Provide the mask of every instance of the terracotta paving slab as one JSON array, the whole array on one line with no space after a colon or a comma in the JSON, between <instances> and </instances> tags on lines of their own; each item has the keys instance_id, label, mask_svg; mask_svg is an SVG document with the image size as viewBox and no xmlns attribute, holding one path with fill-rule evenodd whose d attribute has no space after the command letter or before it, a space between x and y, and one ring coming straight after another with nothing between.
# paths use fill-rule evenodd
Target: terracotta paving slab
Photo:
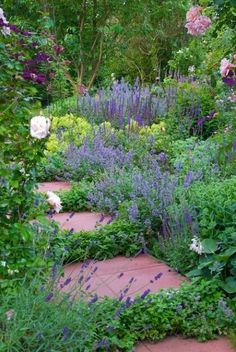
<instances>
[{"instance_id":1,"label":"terracotta paving slab","mask_svg":"<svg viewBox=\"0 0 236 352\"><path fill-rule=\"evenodd\" d=\"M44 182L39 184L37 190L40 192L45 193L49 191L55 192L58 191L65 190L69 190L71 187L70 183L68 182L54 181L56 182Z\"/></svg>"},{"instance_id":2,"label":"terracotta paving slab","mask_svg":"<svg viewBox=\"0 0 236 352\"><path fill-rule=\"evenodd\" d=\"M157 343L152 344L148 343L142 343L136 348L135 352L235 352L236 350L232 348L229 341L225 338L221 338L217 340L210 341L202 343L194 339L185 339L178 337L169 337Z\"/></svg>"},{"instance_id":3,"label":"terracotta paving slab","mask_svg":"<svg viewBox=\"0 0 236 352\"><path fill-rule=\"evenodd\" d=\"M97 226L106 224L110 221L111 217L107 216L103 217L101 213L92 212L94 213L88 212L83 212L73 213L65 212L67 213L63 213L55 214L53 215L52 219L60 223L61 228L63 229L67 229L69 230L74 229L75 233L83 230L94 230Z\"/></svg>"},{"instance_id":4,"label":"terracotta paving slab","mask_svg":"<svg viewBox=\"0 0 236 352\"><path fill-rule=\"evenodd\" d=\"M64 288L64 289L69 291L73 286L76 291L76 285L79 291L78 281L82 274L85 277L84 282L89 277L89 281L83 283L83 287L88 286L87 282L91 285L87 291L90 292L92 291L97 293L99 297L110 296L119 298L126 288L128 289L124 296L127 297L134 297L139 294L142 294L146 289L150 289L152 292L156 292L161 288L174 287L178 287L185 278L181 276L172 270L165 264L149 256L143 254L133 258L128 258L119 256L108 260L93 262L91 261L88 267L84 268L85 264L79 263L70 264L65 266L65 276L64 280L70 277L72 280L70 284ZM155 278L158 274L162 274L160 278Z\"/></svg>"}]
</instances>

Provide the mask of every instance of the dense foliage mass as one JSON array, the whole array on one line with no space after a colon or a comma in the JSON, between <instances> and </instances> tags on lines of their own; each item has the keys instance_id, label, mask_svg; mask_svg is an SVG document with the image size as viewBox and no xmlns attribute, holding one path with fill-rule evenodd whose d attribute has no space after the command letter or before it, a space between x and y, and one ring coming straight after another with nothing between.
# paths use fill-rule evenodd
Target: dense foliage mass
<instances>
[{"instance_id":1,"label":"dense foliage mass","mask_svg":"<svg viewBox=\"0 0 236 352\"><path fill-rule=\"evenodd\" d=\"M201 0L193 6L192 1L96 1L54 1L4 0L0 14L0 80L0 123L0 291L0 351L64 350L71 351L131 351L137 342L144 339L157 340L176 334L205 340L228 334L235 343L236 315L236 50L235 44L236 6L235 0ZM88 281L93 278L94 268L84 278L84 269L88 269L92 260L112 258L118 255L137 256L141 253L149 254L164 261L191 280L176 290L166 290L151 295L147 288L139 298L131 299L128 294L129 288L124 288L119 300L101 299L88 293ZM101 219L107 214L111 215L110 223L90 231L63 231L50 219L53 212L68 211L71 219L75 211L101 211ZM58 284L63 288L71 284L71 277L62 282L63 264L84 260L78 284L79 293L74 300L73 290L67 294L58 291ZM50 191L45 195L37 192L37 182L68 179L72 189L55 193Z\"/></svg>"}]
</instances>

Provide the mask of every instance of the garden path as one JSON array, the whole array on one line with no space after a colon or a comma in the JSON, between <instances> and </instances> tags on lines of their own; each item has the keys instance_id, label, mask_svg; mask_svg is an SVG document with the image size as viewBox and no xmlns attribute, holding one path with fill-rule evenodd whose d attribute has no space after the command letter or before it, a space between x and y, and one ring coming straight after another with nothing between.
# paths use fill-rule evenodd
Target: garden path
<instances>
[{"instance_id":1,"label":"garden path","mask_svg":"<svg viewBox=\"0 0 236 352\"><path fill-rule=\"evenodd\" d=\"M158 289L178 287L185 278L178 274L165 264L145 254L132 258L128 258L121 256L115 258L102 261L89 261L86 263L74 263L65 265L65 274L60 282L61 286L69 277L72 281L67 285L61 288L64 291L73 289L76 298L77 293L75 285L80 281L80 288L92 295L96 294L100 297L108 296L119 298L121 295L126 296L134 297L139 294L143 294L148 289L152 292L156 292ZM185 339L178 337L170 337L160 342L152 344L144 342L138 345L135 352L235 352L226 338L221 338L217 340L202 343L192 339ZM98 213L81 212L83 213L62 213L54 215L54 220L58 221L64 229L79 231L84 230L91 230L95 228L99 225L105 224L111 219L108 216L104 218ZM69 182L47 182L39 185L38 191L42 192L53 191L57 191L70 188Z\"/></svg>"}]
</instances>

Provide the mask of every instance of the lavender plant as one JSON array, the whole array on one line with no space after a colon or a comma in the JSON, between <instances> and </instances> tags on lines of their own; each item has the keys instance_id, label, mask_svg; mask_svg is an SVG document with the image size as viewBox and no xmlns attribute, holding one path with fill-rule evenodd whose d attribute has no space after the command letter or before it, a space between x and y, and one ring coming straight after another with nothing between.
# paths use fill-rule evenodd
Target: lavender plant
<instances>
[{"instance_id":1,"label":"lavender plant","mask_svg":"<svg viewBox=\"0 0 236 352\"><path fill-rule=\"evenodd\" d=\"M99 174L103 173L107 170L114 170L115 167L122 168L128 168L130 164L133 160L133 156L132 151L125 152L121 146L114 147L107 145L103 135L99 131L94 134L92 138L87 137L81 147L78 147L73 144L69 145L68 149L65 154L66 162L67 166L72 172L75 178L75 179L88 178L94 178Z\"/></svg>"},{"instance_id":2,"label":"lavender plant","mask_svg":"<svg viewBox=\"0 0 236 352\"><path fill-rule=\"evenodd\" d=\"M143 169L135 167L127 170L118 168L113 172L106 172L101 180L95 183L95 189L90 195L90 202L98 209L128 217L131 222L144 224L147 227L156 227L160 225L166 208L172 200L174 190L177 184L177 179L176 175L172 176L168 171L162 171L157 161L147 157L143 162Z\"/></svg>"}]
</instances>

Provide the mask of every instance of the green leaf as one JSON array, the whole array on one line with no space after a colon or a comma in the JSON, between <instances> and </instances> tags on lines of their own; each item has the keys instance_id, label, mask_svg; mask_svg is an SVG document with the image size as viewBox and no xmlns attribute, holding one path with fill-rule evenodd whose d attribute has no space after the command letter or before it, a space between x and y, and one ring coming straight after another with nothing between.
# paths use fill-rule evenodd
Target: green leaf
<instances>
[{"instance_id":1,"label":"green leaf","mask_svg":"<svg viewBox=\"0 0 236 352\"><path fill-rule=\"evenodd\" d=\"M231 276L231 277L226 278L226 281L221 283L220 284L221 287L228 293L236 293L236 280L235 278Z\"/></svg>"},{"instance_id":2,"label":"green leaf","mask_svg":"<svg viewBox=\"0 0 236 352\"><path fill-rule=\"evenodd\" d=\"M206 239L202 241L203 251L205 253L215 253L215 252L217 249L218 245L216 240L210 239Z\"/></svg>"},{"instance_id":3,"label":"green leaf","mask_svg":"<svg viewBox=\"0 0 236 352\"><path fill-rule=\"evenodd\" d=\"M186 276L191 278L192 277L201 276L202 275L202 271L201 270L197 268L198 269L194 269L187 273Z\"/></svg>"},{"instance_id":4,"label":"green leaf","mask_svg":"<svg viewBox=\"0 0 236 352\"><path fill-rule=\"evenodd\" d=\"M217 260L223 261L227 260L233 255L236 253L236 247L233 247L226 250L226 251L221 253L221 254L217 256Z\"/></svg>"}]
</instances>

